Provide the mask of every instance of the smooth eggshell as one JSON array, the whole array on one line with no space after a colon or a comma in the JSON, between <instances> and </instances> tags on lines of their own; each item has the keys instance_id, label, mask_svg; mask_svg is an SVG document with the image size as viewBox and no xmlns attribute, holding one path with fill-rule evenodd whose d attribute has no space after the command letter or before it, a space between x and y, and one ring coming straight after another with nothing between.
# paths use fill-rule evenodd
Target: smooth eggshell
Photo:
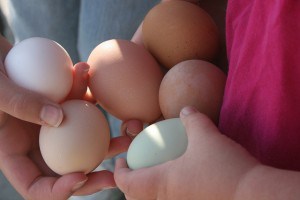
<instances>
[{"instance_id":1,"label":"smooth eggshell","mask_svg":"<svg viewBox=\"0 0 300 200\"><path fill-rule=\"evenodd\" d=\"M90 81L89 83L90 89L94 97L105 110L116 117L122 120L137 119L146 122L151 122L157 119L161 114L158 102L158 92L160 83L163 77L163 74L157 62L146 49L130 41L113 39L106 41L98 45L91 53L87 61L90 66Z\"/></svg>"},{"instance_id":2,"label":"smooth eggshell","mask_svg":"<svg viewBox=\"0 0 300 200\"><path fill-rule=\"evenodd\" d=\"M63 103L62 106L64 114L64 119L59 127L42 126L39 139L40 148L42 156L49 167L51 169L58 174L62 175L74 172L81 172L88 173L95 169L103 160L107 154L110 140L110 133L108 123L100 110L94 105L86 101L80 100L70 100Z\"/></svg>"},{"instance_id":3,"label":"smooth eggshell","mask_svg":"<svg viewBox=\"0 0 300 200\"><path fill-rule=\"evenodd\" d=\"M161 83L159 93L159 102L162 113L165 119L179 117L180 110L187 105L196 107L199 111L204 113L217 123L223 98L226 79L226 75L216 66L208 62L200 60L188 60L177 64L167 72Z\"/></svg>"},{"instance_id":4,"label":"smooth eggshell","mask_svg":"<svg viewBox=\"0 0 300 200\"><path fill-rule=\"evenodd\" d=\"M143 42L145 46L158 61L160 63L169 69L181 61L193 59L199 59L211 61L214 59L219 51L219 31L214 21L208 13L198 6L189 2L181 1L171 1L167 2L161 3L152 8L145 17L142 28L142 32Z\"/></svg>"},{"instance_id":5,"label":"smooth eggshell","mask_svg":"<svg viewBox=\"0 0 300 200\"><path fill-rule=\"evenodd\" d=\"M127 161L129 168L133 169L137 169L146 167L150 167L156 165L175 159L182 155L186 150L188 141L184 126L179 118L170 119L161 121L151 125L146 128L140 133L134 139L129 147L127 155Z\"/></svg>"},{"instance_id":6,"label":"smooth eggshell","mask_svg":"<svg viewBox=\"0 0 300 200\"><path fill-rule=\"evenodd\" d=\"M70 57L63 47L53 40L37 37L32 37L24 40L14 46L7 55L4 64L8 77L18 85L29 90L36 92L43 95L56 102L61 102L69 93L71 89L73 81L73 77L72 72L73 64Z\"/></svg>"}]
</instances>

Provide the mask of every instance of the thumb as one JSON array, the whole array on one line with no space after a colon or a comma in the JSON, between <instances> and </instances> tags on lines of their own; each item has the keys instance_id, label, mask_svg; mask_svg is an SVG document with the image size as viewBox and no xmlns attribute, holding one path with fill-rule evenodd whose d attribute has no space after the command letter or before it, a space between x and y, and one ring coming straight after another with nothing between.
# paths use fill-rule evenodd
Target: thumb
<instances>
[{"instance_id":1,"label":"thumb","mask_svg":"<svg viewBox=\"0 0 300 200\"><path fill-rule=\"evenodd\" d=\"M186 130L188 138L188 148L191 147L196 147L203 143L203 141L207 141L205 138L214 136L215 134L219 133L218 129L212 121L211 119L210 119L205 115L199 112L195 107L187 106L182 109L180 113L180 117L183 124Z\"/></svg>"},{"instance_id":2,"label":"thumb","mask_svg":"<svg viewBox=\"0 0 300 200\"><path fill-rule=\"evenodd\" d=\"M162 178L164 174L162 169L158 166L154 166L149 168L144 168L136 170L130 170L127 165L125 159L119 158L116 162L114 176L117 185L122 192L127 196L129 196L135 199L143 199L147 196L147 199L157 199L157 192L160 186L158 183L161 183Z\"/></svg>"},{"instance_id":3,"label":"thumb","mask_svg":"<svg viewBox=\"0 0 300 200\"><path fill-rule=\"evenodd\" d=\"M0 73L0 111L4 112L17 118L33 123L42 125L59 126L63 118L63 113L61 107L57 104L38 94L32 92L28 90L22 88L16 85L10 80L2 73Z\"/></svg>"}]
</instances>

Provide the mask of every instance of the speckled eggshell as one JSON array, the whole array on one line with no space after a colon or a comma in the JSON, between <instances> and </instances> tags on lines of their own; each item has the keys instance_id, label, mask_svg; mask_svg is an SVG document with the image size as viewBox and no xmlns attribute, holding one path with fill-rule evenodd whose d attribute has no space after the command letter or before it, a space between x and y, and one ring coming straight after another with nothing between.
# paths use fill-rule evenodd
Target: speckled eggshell
<instances>
[{"instance_id":1,"label":"speckled eggshell","mask_svg":"<svg viewBox=\"0 0 300 200\"><path fill-rule=\"evenodd\" d=\"M188 60L179 63L169 70L167 74L164 77L160 86L159 95L159 101L161 110L164 117L166 119L178 117L181 109L186 106L194 106L201 112L207 115L217 124L221 107L225 88L226 77L225 73L212 63L201 60Z\"/></svg>"}]
</instances>

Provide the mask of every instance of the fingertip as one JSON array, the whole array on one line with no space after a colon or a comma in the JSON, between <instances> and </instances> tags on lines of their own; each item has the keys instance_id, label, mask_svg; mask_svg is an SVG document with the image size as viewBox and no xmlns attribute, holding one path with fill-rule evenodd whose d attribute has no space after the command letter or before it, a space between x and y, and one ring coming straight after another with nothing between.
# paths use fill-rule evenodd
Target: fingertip
<instances>
[{"instance_id":1,"label":"fingertip","mask_svg":"<svg viewBox=\"0 0 300 200\"><path fill-rule=\"evenodd\" d=\"M200 111L196 110L198 109L192 106L187 106L183 108L180 113L180 117L186 117L192 114L199 112Z\"/></svg>"},{"instance_id":2,"label":"fingertip","mask_svg":"<svg viewBox=\"0 0 300 200\"><path fill-rule=\"evenodd\" d=\"M90 67L87 63L83 62L80 62L74 65L73 78L73 84L68 96L67 99L84 99L85 97L88 85L89 74L88 74Z\"/></svg>"},{"instance_id":3,"label":"fingertip","mask_svg":"<svg viewBox=\"0 0 300 200\"><path fill-rule=\"evenodd\" d=\"M127 162L126 162L125 158L120 158L116 160L115 169L118 170L124 168L128 168Z\"/></svg>"},{"instance_id":4,"label":"fingertip","mask_svg":"<svg viewBox=\"0 0 300 200\"><path fill-rule=\"evenodd\" d=\"M126 135L130 137L131 138L133 138L137 136L143 129L143 123L139 120L130 120L128 121L123 123L121 128L122 132L122 135Z\"/></svg>"},{"instance_id":5,"label":"fingertip","mask_svg":"<svg viewBox=\"0 0 300 200\"><path fill-rule=\"evenodd\" d=\"M42 125L47 125L55 127L58 127L61 123L63 119L63 111L61 107L56 105L53 105L47 104L43 106L40 112L40 117Z\"/></svg>"},{"instance_id":6,"label":"fingertip","mask_svg":"<svg viewBox=\"0 0 300 200\"><path fill-rule=\"evenodd\" d=\"M79 62L74 65L74 70L80 72L85 72L85 73L89 71L90 67L88 63L84 62Z\"/></svg>"}]
</instances>

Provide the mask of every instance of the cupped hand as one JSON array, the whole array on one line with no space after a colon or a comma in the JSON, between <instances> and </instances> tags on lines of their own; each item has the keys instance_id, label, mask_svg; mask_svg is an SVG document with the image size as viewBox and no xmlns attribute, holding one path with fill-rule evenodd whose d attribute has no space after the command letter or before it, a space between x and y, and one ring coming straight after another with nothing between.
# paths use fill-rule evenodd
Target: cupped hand
<instances>
[{"instance_id":1,"label":"cupped hand","mask_svg":"<svg viewBox=\"0 0 300 200\"><path fill-rule=\"evenodd\" d=\"M117 160L115 171L115 180L118 186L125 194L128 200L132 200L136 199L143 200L163 199L166 200L170 199L174 200L179 199L233 199L235 191L242 177L251 169L259 163L252 157L239 145L220 133L213 123L204 115L200 113L194 108L190 107L186 107L181 112L180 117L186 129L188 137L188 146L186 152L180 157L174 160L152 167L135 170L130 170L127 165L124 159Z\"/></svg>"},{"instance_id":2,"label":"cupped hand","mask_svg":"<svg viewBox=\"0 0 300 200\"><path fill-rule=\"evenodd\" d=\"M2 62L0 62L0 155L0 168L5 176L16 190L26 199L49 199L62 200L67 199L72 195L82 195L91 194L104 188L115 187L115 183L112 172L105 171L94 172L86 175L82 173L73 173L62 176L57 175L49 169L43 160L39 148L38 141L40 125L47 125L58 126L63 118L63 114L60 106L40 95L36 94L17 86L7 78L3 64L4 57L12 46L2 37L0 37L0 51L2 58ZM88 72L89 66L85 63L79 63L74 66L74 83L68 99L78 98L93 101L92 97L86 94L88 79ZM124 136L111 139L108 157L111 157L122 152L126 151L130 142L129 138ZM43 119L43 114L49 121ZM45 106L48 113L45 113Z\"/></svg>"}]
</instances>

